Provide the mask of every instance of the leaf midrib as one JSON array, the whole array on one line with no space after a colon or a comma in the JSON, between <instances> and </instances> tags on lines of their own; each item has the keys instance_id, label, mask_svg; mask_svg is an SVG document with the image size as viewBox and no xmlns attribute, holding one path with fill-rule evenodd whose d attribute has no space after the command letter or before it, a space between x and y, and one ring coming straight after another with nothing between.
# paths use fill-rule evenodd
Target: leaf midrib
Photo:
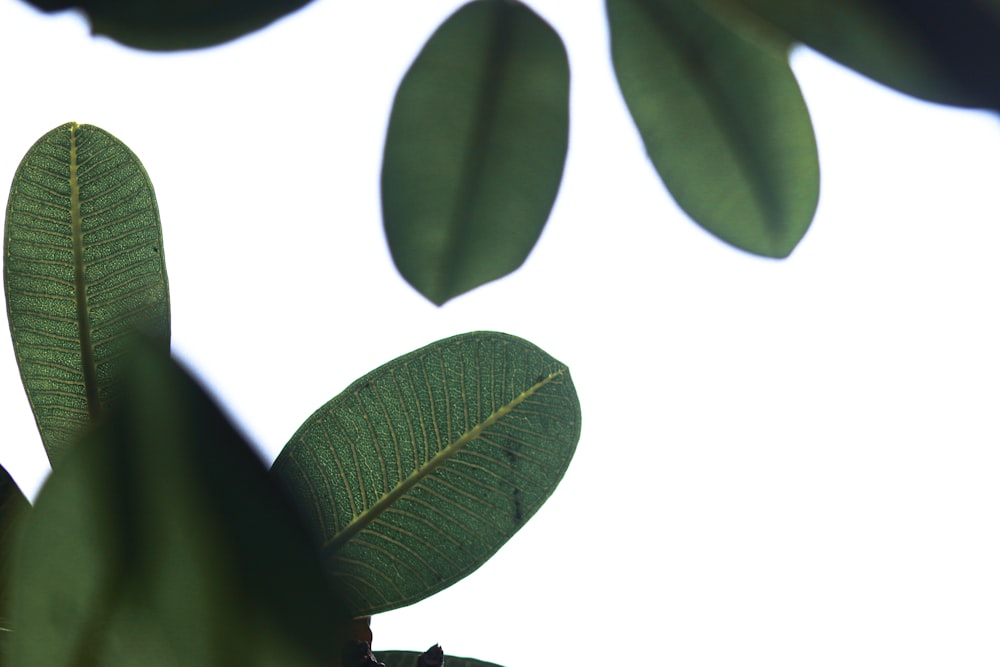
<instances>
[{"instance_id":1,"label":"leaf midrib","mask_svg":"<svg viewBox=\"0 0 1000 667\"><path fill-rule=\"evenodd\" d=\"M504 5L497 8L495 21L490 32L489 45L486 51L486 66L482 75L485 85L477 91L475 122L462 161L461 182L458 188L459 200L452 213L450 224L455 233L451 234L451 240L446 257L459 257L468 242L470 217L475 210L481 187L481 181L489 158L478 148L484 144L497 124L497 101L500 96L500 89L506 85L505 74L512 56L508 39L514 28L515 18L511 12L518 8ZM461 274L455 261L447 264L446 286L445 293L453 295Z\"/></svg>"},{"instance_id":2,"label":"leaf midrib","mask_svg":"<svg viewBox=\"0 0 1000 667\"><path fill-rule=\"evenodd\" d=\"M77 323L81 350L81 361L88 413L92 421L100 415L101 408L99 397L96 365L92 342L84 258L83 231L83 219L81 208L77 136L78 125L74 122L70 128L70 145L69 168L71 234Z\"/></svg>"},{"instance_id":3,"label":"leaf midrib","mask_svg":"<svg viewBox=\"0 0 1000 667\"><path fill-rule=\"evenodd\" d=\"M322 553L324 557L331 557L345 544L364 529L386 510L434 471L476 439L486 430L515 409L520 403L537 393L539 389L554 379L565 374L567 368L562 368L547 375L509 402L494 412L481 422L442 449L433 457L415 470L388 493L384 495L370 507L357 516L343 529L322 545Z\"/></svg>"},{"instance_id":4,"label":"leaf midrib","mask_svg":"<svg viewBox=\"0 0 1000 667\"><path fill-rule=\"evenodd\" d=\"M767 177L768 170L758 163L758 151L745 129L729 120L733 106L720 83L714 67L707 67L710 75L690 76L688 82L701 92L702 98L710 111L711 122L725 139L738 149L731 152L738 170L751 185L752 198L757 207L757 215L769 229L780 234L785 234L787 225L783 216L785 207L778 197L773 194L775 190ZM697 54L700 49L698 42L678 26L681 22L672 20L675 15L667 16L670 11L661 3L639 0L639 4L660 30L672 35L676 50L687 64L692 60L692 53ZM721 21L710 15L704 15L703 20L715 22L720 30L732 32ZM707 13L699 7L691 7L692 11ZM695 55L693 59L700 60L701 56Z\"/></svg>"}]
</instances>

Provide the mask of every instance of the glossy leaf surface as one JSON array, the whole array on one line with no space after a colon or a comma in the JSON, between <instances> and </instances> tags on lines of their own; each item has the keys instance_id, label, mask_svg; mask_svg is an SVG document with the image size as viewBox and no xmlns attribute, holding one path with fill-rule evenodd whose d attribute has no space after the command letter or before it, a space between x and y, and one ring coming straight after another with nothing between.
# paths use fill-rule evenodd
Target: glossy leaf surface
<instances>
[{"instance_id":1,"label":"glossy leaf surface","mask_svg":"<svg viewBox=\"0 0 1000 667\"><path fill-rule=\"evenodd\" d=\"M155 338L164 350L169 349L169 296L158 210L152 185L139 159L119 140L97 127L70 123L48 132L27 152L15 175L6 211L4 273L7 310L19 370L49 458L56 465L78 430L102 411L114 398L113 372L129 334L137 327Z\"/></svg>"},{"instance_id":2,"label":"glossy leaf surface","mask_svg":"<svg viewBox=\"0 0 1000 667\"><path fill-rule=\"evenodd\" d=\"M12 663L15 667L145 666L210 667L225 665L289 667L336 664L340 651L335 630L346 620L320 569L314 545L294 509L246 443L198 386L175 364L148 345L127 363L123 398L96 427L91 427L45 484L24 527L22 546L15 558L11 599Z\"/></svg>"},{"instance_id":3,"label":"glossy leaf surface","mask_svg":"<svg viewBox=\"0 0 1000 667\"><path fill-rule=\"evenodd\" d=\"M404 651L379 651L376 654L379 661L384 663L385 667L417 667L417 660L422 654L418 652ZM486 662L468 658L463 658L446 655L444 663L445 667L502 667L494 663Z\"/></svg>"},{"instance_id":4,"label":"glossy leaf surface","mask_svg":"<svg viewBox=\"0 0 1000 667\"><path fill-rule=\"evenodd\" d=\"M992 0L952 0L945 2L933 0L726 0L709 0L721 7L747 12L743 19L748 26L758 17L785 31L789 38L800 41L851 68L897 90L934 102L962 106L1000 109L1000 89L997 66L1000 61L1000 4Z\"/></svg>"},{"instance_id":5,"label":"glossy leaf surface","mask_svg":"<svg viewBox=\"0 0 1000 667\"><path fill-rule=\"evenodd\" d=\"M0 467L0 664L5 664L3 647L6 643L6 634L9 627L7 619L7 599L10 586L10 563L12 551L16 541L17 527L24 514L30 509L30 504L6 470Z\"/></svg>"},{"instance_id":6,"label":"glossy leaf surface","mask_svg":"<svg viewBox=\"0 0 1000 667\"><path fill-rule=\"evenodd\" d=\"M763 31L748 36L705 9L698 0L607 0L613 60L618 82L654 167L679 205L702 227L726 242L757 255L787 257L808 229L818 201L819 181L818 155L808 111L787 61L787 43Z\"/></svg>"},{"instance_id":7,"label":"glossy leaf surface","mask_svg":"<svg viewBox=\"0 0 1000 667\"><path fill-rule=\"evenodd\" d=\"M502 0L478 0L462 7L434 33L407 73L394 100L386 141L381 183L384 224L390 250L399 272L423 295L438 305L460 294L512 272L523 263L539 237L557 195L568 145L569 70L566 52L558 35L524 4Z\"/></svg>"},{"instance_id":8,"label":"glossy leaf surface","mask_svg":"<svg viewBox=\"0 0 1000 667\"><path fill-rule=\"evenodd\" d=\"M75 8L83 11L89 18L94 34L107 36L126 45L149 50L168 50L189 49L217 45L261 28L307 4L310 0L25 0L43 11L54 11Z\"/></svg>"},{"instance_id":9,"label":"glossy leaf surface","mask_svg":"<svg viewBox=\"0 0 1000 667\"><path fill-rule=\"evenodd\" d=\"M505 334L478 332L445 339L397 359L364 376L311 416L287 444L271 469L293 493L316 534L321 537L324 567L345 589L354 616L368 615L410 604L444 588L478 568L528 520L552 492L566 470L580 434L579 403L567 367L527 341Z\"/></svg>"}]
</instances>

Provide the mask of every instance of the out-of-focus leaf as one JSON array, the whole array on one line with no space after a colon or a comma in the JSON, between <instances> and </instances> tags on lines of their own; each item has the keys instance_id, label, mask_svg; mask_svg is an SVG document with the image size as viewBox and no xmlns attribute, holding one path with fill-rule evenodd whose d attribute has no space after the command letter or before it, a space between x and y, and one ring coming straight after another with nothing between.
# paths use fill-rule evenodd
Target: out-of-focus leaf
<instances>
[{"instance_id":1,"label":"out-of-focus leaf","mask_svg":"<svg viewBox=\"0 0 1000 667\"><path fill-rule=\"evenodd\" d=\"M808 111L787 61L787 43L761 31L748 36L705 9L698 0L607 0L613 61L620 87L655 168L679 205L705 229L725 241L757 255L787 257L808 229L817 206L819 185L818 155Z\"/></svg>"},{"instance_id":2,"label":"out-of-focus leaf","mask_svg":"<svg viewBox=\"0 0 1000 667\"><path fill-rule=\"evenodd\" d=\"M479 331L442 340L397 359L364 376L311 416L290 440L271 469L289 488L321 542L325 568L343 587L353 615L368 615L410 604L444 588L478 568L509 539L548 498L566 470L580 434L580 407L567 367L527 341L505 334Z\"/></svg>"},{"instance_id":3,"label":"out-of-focus leaf","mask_svg":"<svg viewBox=\"0 0 1000 667\"><path fill-rule=\"evenodd\" d=\"M568 145L569 69L565 48L556 32L524 4L507 0L477 0L462 7L434 33L407 73L397 93L388 128L382 174L382 201L385 230L392 255L401 274L424 296L439 305L456 296L512 272L522 264L539 237L558 192Z\"/></svg>"},{"instance_id":4,"label":"out-of-focus leaf","mask_svg":"<svg viewBox=\"0 0 1000 667\"><path fill-rule=\"evenodd\" d=\"M47 133L28 151L15 174L6 211L4 277L8 317L20 374L50 461L56 465L81 427L97 416L114 398L114 369L131 330L138 327L154 337L163 350L169 350L170 323L169 300L159 216L152 185L138 158L120 141L98 127L69 123Z\"/></svg>"},{"instance_id":5,"label":"out-of-focus leaf","mask_svg":"<svg viewBox=\"0 0 1000 667\"><path fill-rule=\"evenodd\" d=\"M15 558L11 596L11 663L17 667L161 667L180 667L333 665L339 658L338 631L346 619L317 562L315 547L290 503L249 447L200 388L170 360L147 344L125 363L122 400L96 426L89 429L44 486L23 529L22 545Z\"/></svg>"},{"instance_id":6,"label":"out-of-focus leaf","mask_svg":"<svg viewBox=\"0 0 1000 667\"><path fill-rule=\"evenodd\" d=\"M0 665L6 664L4 647L6 642L9 626L7 619L7 600L10 587L10 561L13 548L16 541L17 528L21 519L30 508L30 504L6 470L0 467Z\"/></svg>"},{"instance_id":7,"label":"out-of-focus leaf","mask_svg":"<svg viewBox=\"0 0 1000 667\"><path fill-rule=\"evenodd\" d=\"M376 656L380 662L384 663L385 667L417 667L421 653L409 651L379 651ZM502 667L494 663L487 662L466 658L456 657L445 655L444 667Z\"/></svg>"},{"instance_id":8,"label":"out-of-focus leaf","mask_svg":"<svg viewBox=\"0 0 1000 667\"><path fill-rule=\"evenodd\" d=\"M994 0L756 0L705 0L708 4L735 11L734 18L744 9L743 21L749 26L753 18L760 18L785 31L790 39L800 41L851 68L897 90L930 101L959 106L1000 109L1000 4Z\"/></svg>"},{"instance_id":9,"label":"out-of-focus leaf","mask_svg":"<svg viewBox=\"0 0 1000 667\"><path fill-rule=\"evenodd\" d=\"M47 12L76 8L86 13L90 20L93 32L98 35L105 35L125 45L150 50L168 50L191 49L220 44L261 28L307 4L311 0L24 0L37 8Z\"/></svg>"}]
</instances>

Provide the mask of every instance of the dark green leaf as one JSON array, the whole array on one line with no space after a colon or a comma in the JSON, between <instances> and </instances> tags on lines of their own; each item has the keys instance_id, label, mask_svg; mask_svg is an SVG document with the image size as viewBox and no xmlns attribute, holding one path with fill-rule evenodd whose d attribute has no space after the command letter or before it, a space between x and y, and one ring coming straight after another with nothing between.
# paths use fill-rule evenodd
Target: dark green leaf
<instances>
[{"instance_id":1,"label":"dark green leaf","mask_svg":"<svg viewBox=\"0 0 1000 667\"><path fill-rule=\"evenodd\" d=\"M393 106L386 142L382 176L382 200L385 231L397 269L419 292L438 305L460 294L512 272L524 262L540 234L558 193L568 142L569 71L566 53L559 36L524 4L507 0L478 0L462 7L435 32L404 77Z\"/></svg>"},{"instance_id":2,"label":"dark green leaf","mask_svg":"<svg viewBox=\"0 0 1000 667\"><path fill-rule=\"evenodd\" d=\"M787 257L806 232L818 202L819 174L817 151L808 111L787 61L787 43L759 30L751 35L732 28L717 15L707 11L698 0L607 0L613 60L620 87L654 166L679 205L704 228L724 241L755 254L772 257Z\"/></svg>"},{"instance_id":3,"label":"dark green leaf","mask_svg":"<svg viewBox=\"0 0 1000 667\"><path fill-rule=\"evenodd\" d=\"M1000 3L993 0L855 0L712 0L717 4L738 11L745 10L785 31L790 39L800 41L863 74L905 93L935 102L961 106L1000 109ZM744 15L744 24L751 25L751 17Z\"/></svg>"},{"instance_id":4,"label":"dark green leaf","mask_svg":"<svg viewBox=\"0 0 1000 667\"><path fill-rule=\"evenodd\" d=\"M98 415L114 399L113 371L130 331L138 327L155 337L164 350L169 349L169 297L158 211L152 185L138 158L121 142L98 127L68 123L46 134L27 152L15 175L6 212L4 276L8 316L20 373L50 461L56 465L80 427Z\"/></svg>"},{"instance_id":5,"label":"dark green leaf","mask_svg":"<svg viewBox=\"0 0 1000 667\"><path fill-rule=\"evenodd\" d=\"M253 452L204 393L181 369L146 345L125 366L122 399L97 426L90 428L46 483L24 528L22 545L15 560L11 597L12 661L17 667L108 666L180 667L333 665L340 654L337 631L345 619L316 561L316 549L292 507Z\"/></svg>"},{"instance_id":6,"label":"dark green leaf","mask_svg":"<svg viewBox=\"0 0 1000 667\"><path fill-rule=\"evenodd\" d=\"M157 50L192 49L220 44L261 28L307 4L311 0L25 0L38 8L47 12L76 8L85 12L90 19L94 34L107 36L126 45L144 49Z\"/></svg>"},{"instance_id":7,"label":"dark green leaf","mask_svg":"<svg viewBox=\"0 0 1000 667\"><path fill-rule=\"evenodd\" d=\"M417 661L421 654L417 652L405 651L378 651L377 656L378 660L384 663L385 667L417 667ZM461 658L449 656L445 656L444 667L501 667L494 663L485 662L468 658Z\"/></svg>"},{"instance_id":8,"label":"dark green leaf","mask_svg":"<svg viewBox=\"0 0 1000 667\"><path fill-rule=\"evenodd\" d=\"M9 626L7 619L7 600L11 580L9 574L11 556L16 539L17 529L23 516L30 508L30 504L6 470L0 467L0 664L6 664L3 658L5 652L1 649L6 643Z\"/></svg>"},{"instance_id":9,"label":"dark green leaf","mask_svg":"<svg viewBox=\"0 0 1000 667\"><path fill-rule=\"evenodd\" d=\"M567 367L526 341L505 334L477 332L442 340L390 362L355 382L306 421L279 456L271 471L286 483L321 540L324 565L349 594L352 615L368 615L413 603L446 587L478 568L526 522L549 496L567 468L580 434L579 404Z\"/></svg>"}]
</instances>

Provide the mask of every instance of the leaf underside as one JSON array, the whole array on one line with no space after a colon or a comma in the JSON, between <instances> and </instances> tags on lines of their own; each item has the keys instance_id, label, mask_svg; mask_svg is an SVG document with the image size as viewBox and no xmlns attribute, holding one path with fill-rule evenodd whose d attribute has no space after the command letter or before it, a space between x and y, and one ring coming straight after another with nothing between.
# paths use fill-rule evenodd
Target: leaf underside
<instances>
[{"instance_id":1,"label":"leaf underside","mask_svg":"<svg viewBox=\"0 0 1000 667\"><path fill-rule=\"evenodd\" d=\"M759 29L750 35L733 27L699 0L607 0L613 62L619 85L653 164L677 203L703 228L730 244L759 256L787 257L809 228L818 201L819 183L818 155L808 111L787 60L788 43Z\"/></svg>"},{"instance_id":2,"label":"leaf underside","mask_svg":"<svg viewBox=\"0 0 1000 667\"><path fill-rule=\"evenodd\" d=\"M1000 60L1000 3L975 0L908 0L904 3L897 0L712 0L717 4L740 10L756 19L768 22L785 32L789 38L803 43L857 71L899 91L933 102L966 107L980 107L1000 110L1000 93L997 65Z\"/></svg>"},{"instance_id":3,"label":"leaf underside","mask_svg":"<svg viewBox=\"0 0 1000 667\"><path fill-rule=\"evenodd\" d=\"M362 378L311 416L290 440L271 469L287 486L323 545L323 561L328 573L343 585L355 616L368 615L411 604L454 583L481 565L519 529L552 492L569 464L581 431L579 403L567 367L527 341L505 334L480 331L443 340L392 361Z\"/></svg>"},{"instance_id":4,"label":"leaf underside","mask_svg":"<svg viewBox=\"0 0 1000 667\"><path fill-rule=\"evenodd\" d=\"M113 401L115 367L133 330L140 329L157 340L164 350L169 349L169 296L158 210L152 186L139 160L123 143L98 127L69 123L47 133L27 152L15 175L6 211L4 277L8 318L20 373L49 459L55 465L79 430Z\"/></svg>"},{"instance_id":5,"label":"leaf underside","mask_svg":"<svg viewBox=\"0 0 1000 667\"><path fill-rule=\"evenodd\" d=\"M340 654L336 631L348 618L321 571L313 543L292 506L253 451L201 389L161 352L145 344L130 356L125 370L123 399L95 427L88 429L48 480L24 525L22 542L14 562L11 597L11 662L21 667L215 667L222 665L289 667L335 664Z\"/></svg>"},{"instance_id":6,"label":"leaf underside","mask_svg":"<svg viewBox=\"0 0 1000 667\"><path fill-rule=\"evenodd\" d=\"M107 36L125 45L148 50L169 50L192 49L217 45L262 28L276 20L306 5L311 0L25 0L38 8L47 12L76 8L83 11L89 17L94 34Z\"/></svg>"},{"instance_id":7,"label":"leaf underside","mask_svg":"<svg viewBox=\"0 0 1000 667\"><path fill-rule=\"evenodd\" d=\"M384 227L393 259L402 276L427 298L439 305L462 293L511 273L525 261L545 225L559 188L568 145L569 111L569 66L563 42L550 26L523 4L504 0L479 0L463 6L433 34L405 76L396 95L387 132L381 181Z\"/></svg>"}]
</instances>

